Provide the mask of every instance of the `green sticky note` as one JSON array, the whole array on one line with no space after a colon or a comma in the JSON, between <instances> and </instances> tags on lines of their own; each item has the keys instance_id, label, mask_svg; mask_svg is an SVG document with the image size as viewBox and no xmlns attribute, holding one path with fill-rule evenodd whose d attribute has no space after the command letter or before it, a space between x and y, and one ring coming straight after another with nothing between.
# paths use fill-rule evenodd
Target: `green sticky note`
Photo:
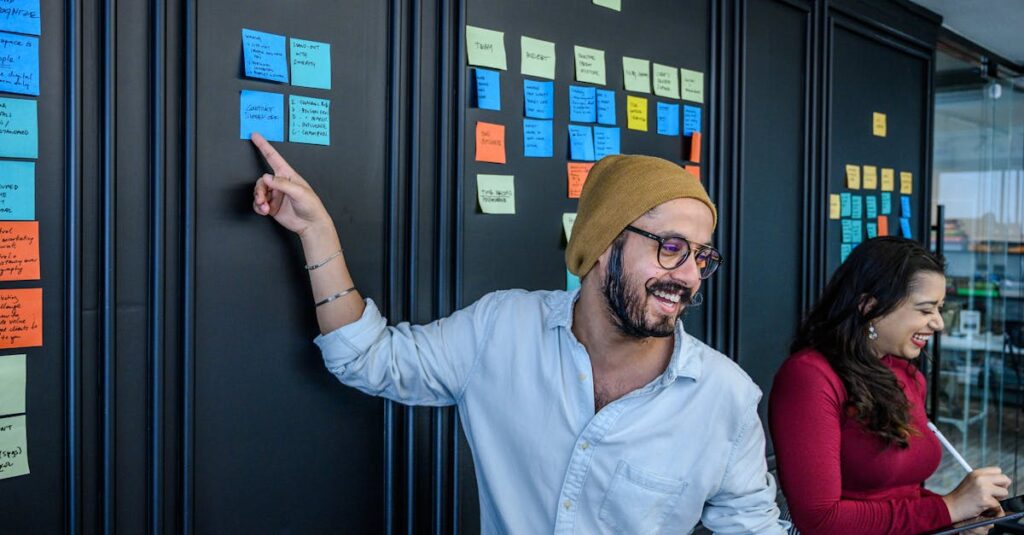
<instances>
[{"instance_id":1,"label":"green sticky note","mask_svg":"<svg viewBox=\"0 0 1024 535\"><path fill-rule=\"evenodd\" d=\"M606 85L605 56L604 50L600 50L576 45L574 48L576 81L590 83L600 85Z\"/></svg>"},{"instance_id":2,"label":"green sticky note","mask_svg":"<svg viewBox=\"0 0 1024 535\"><path fill-rule=\"evenodd\" d=\"M486 214L515 214L515 200L514 175L501 175L477 174L478 199L482 212Z\"/></svg>"},{"instance_id":3,"label":"green sticky note","mask_svg":"<svg viewBox=\"0 0 1024 535\"><path fill-rule=\"evenodd\" d=\"M623 57L623 72L624 86L627 91L639 92L648 94L651 92L650 75L650 62L646 60L628 57Z\"/></svg>"},{"instance_id":4,"label":"green sticky note","mask_svg":"<svg viewBox=\"0 0 1024 535\"><path fill-rule=\"evenodd\" d=\"M617 11L621 11L621 0L593 0L593 4L599 6L611 9Z\"/></svg>"},{"instance_id":5,"label":"green sticky note","mask_svg":"<svg viewBox=\"0 0 1024 535\"><path fill-rule=\"evenodd\" d=\"M502 32L466 25L467 59L469 64L478 66L489 67L503 70L507 70L507 62Z\"/></svg>"},{"instance_id":6,"label":"green sticky note","mask_svg":"<svg viewBox=\"0 0 1024 535\"><path fill-rule=\"evenodd\" d=\"M37 103L35 99L0 98L0 157L29 158L38 158L38 136Z\"/></svg>"},{"instance_id":7,"label":"green sticky note","mask_svg":"<svg viewBox=\"0 0 1024 535\"><path fill-rule=\"evenodd\" d=\"M294 142L321 145L330 145L330 100L293 95L289 95L289 141Z\"/></svg>"},{"instance_id":8,"label":"green sticky note","mask_svg":"<svg viewBox=\"0 0 1024 535\"><path fill-rule=\"evenodd\" d=\"M656 95L668 98L679 99L679 73L676 68L654 63L653 68L653 77L654 91Z\"/></svg>"},{"instance_id":9,"label":"green sticky note","mask_svg":"<svg viewBox=\"0 0 1024 535\"><path fill-rule=\"evenodd\" d=\"M521 74L554 80L555 76L555 68L556 62L555 47L555 43L521 36Z\"/></svg>"},{"instance_id":10,"label":"green sticky note","mask_svg":"<svg viewBox=\"0 0 1024 535\"><path fill-rule=\"evenodd\" d=\"M567 241L571 238L572 230L576 219L577 213L563 213L562 220L565 237Z\"/></svg>"},{"instance_id":11,"label":"green sticky note","mask_svg":"<svg viewBox=\"0 0 1024 535\"><path fill-rule=\"evenodd\" d=\"M681 81L681 96L683 100L699 103L704 103L704 75L702 72L685 69L680 69Z\"/></svg>"},{"instance_id":12,"label":"green sticky note","mask_svg":"<svg viewBox=\"0 0 1024 535\"><path fill-rule=\"evenodd\" d=\"M320 89L331 89L331 69L330 44L291 38L290 43L290 53L292 85Z\"/></svg>"},{"instance_id":13,"label":"green sticky note","mask_svg":"<svg viewBox=\"0 0 1024 535\"><path fill-rule=\"evenodd\" d=\"M0 415L25 413L26 355L20 355L0 356Z\"/></svg>"},{"instance_id":14,"label":"green sticky note","mask_svg":"<svg viewBox=\"0 0 1024 535\"><path fill-rule=\"evenodd\" d=\"M18 415L4 418L0 418L0 480L29 474L26 422L26 415Z\"/></svg>"}]
</instances>

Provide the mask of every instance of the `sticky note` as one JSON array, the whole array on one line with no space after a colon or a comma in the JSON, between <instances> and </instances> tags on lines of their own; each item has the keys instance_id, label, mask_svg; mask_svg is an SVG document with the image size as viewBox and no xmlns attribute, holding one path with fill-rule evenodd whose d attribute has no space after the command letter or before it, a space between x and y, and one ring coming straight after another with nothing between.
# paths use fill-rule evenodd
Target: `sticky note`
<instances>
[{"instance_id":1,"label":"sticky note","mask_svg":"<svg viewBox=\"0 0 1024 535\"><path fill-rule=\"evenodd\" d=\"M841 215L841 203L839 194L829 194L829 219L834 220L840 219Z\"/></svg>"},{"instance_id":2,"label":"sticky note","mask_svg":"<svg viewBox=\"0 0 1024 535\"><path fill-rule=\"evenodd\" d=\"M699 103L704 103L704 76L703 72L696 71L685 69L680 69L681 83L681 96L683 100Z\"/></svg>"},{"instance_id":3,"label":"sticky note","mask_svg":"<svg viewBox=\"0 0 1024 535\"><path fill-rule=\"evenodd\" d=\"M878 175L876 166L868 165L864 165L863 168L862 184L864 189L877 189L878 183Z\"/></svg>"},{"instance_id":4,"label":"sticky note","mask_svg":"<svg viewBox=\"0 0 1024 535\"><path fill-rule=\"evenodd\" d=\"M24 99L4 98L0 97L0 157L31 158L38 158L38 138L37 105L35 99Z\"/></svg>"},{"instance_id":5,"label":"sticky note","mask_svg":"<svg viewBox=\"0 0 1024 535\"><path fill-rule=\"evenodd\" d=\"M887 215L891 214L892 210L892 194L887 192L881 193L881 213Z\"/></svg>"},{"instance_id":6,"label":"sticky note","mask_svg":"<svg viewBox=\"0 0 1024 535\"><path fill-rule=\"evenodd\" d=\"M863 216L863 200L862 196L858 195L851 195L851 210L850 217L853 219L861 219Z\"/></svg>"},{"instance_id":7,"label":"sticky note","mask_svg":"<svg viewBox=\"0 0 1024 535\"><path fill-rule=\"evenodd\" d=\"M878 112L873 112L872 117L872 132L874 136L881 137L886 137L887 133L887 119L886 114Z\"/></svg>"},{"instance_id":8,"label":"sticky note","mask_svg":"<svg viewBox=\"0 0 1024 535\"><path fill-rule=\"evenodd\" d=\"M647 131L647 99L645 98L627 95L627 127L632 130Z\"/></svg>"},{"instance_id":9,"label":"sticky note","mask_svg":"<svg viewBox=\"0 0 1024 535\"><path fill-rule=\"evenodd\" d=\"M0 31L8 31L26 34L40 35L41 31L40 24L40 0L3 0L0 4Z\"/></svg>"},{"instance_id":10,"label":"sticky note","mask_svg":"<svg viewBox=\"0 0 1024 535\"><path fill-rule=\"evenodd\" d=\"M679 73L676 68L654 63L653 66L653 77L654 93L659 96L670 98L679 99Z\"/></svg>"},{"instance_id":11,"label":"sticky note","mask_svg":"<svg viewBox=\"0 0 1024 535\"><path fill-rule=\"evenodd\" d=\"M570 238L571 240L572 231L577 215L576 213L563 213L562 218L562 222L564 234L567 242Z\"/></svg>"},{"instance_id":12,"label":"sticky note","mask_svg":"<svg viewBox=\"0 0 1024 535\"><path fill-rule=\"evenodd\" d=\"M284 141L284 98L283 94L246 90L240 90L240 139L249 140L253 132L257 132L270 141Z\"/></svg>"},{"instance_id":13,"label":"sticky note","mask_svg":"<svg viewBox=\"0 0 1024 535\"><path fill-rule=\"evenodd\" d=\"M912 239L913 237L911 228L910 219L905 217L900 217L900 225L903 238Z\"/></svg>"},{"instance_id":14,"label":"sticky note","mask_svg":"<svg viewBox=\"0 0 1024 535\"><path fill-rule=\"evenodd\" d=\"M913 177L912 173L908 172L899 172L900 180L900 193L909 195L913 193Z\"/></svg>"},{"instance_id":15,"label":"sticky note","mask_svg":"<svg viewBox=\"0 0 1024 535\"><path fill-rule=\"evenodd\" d=\"M866 223L866 235L868 239L876 238L878 234L877 230L877 223Z\"/></svg>"},{"instance_id":16,"label":"sticky note","mask_svg":"<svg viewBox=\"0 0 1024 535\"><path fill-rule=\"evenodd\" d=\"M688 173L692 175L698 180L700 180L701 173L700 172L700 167L696 165L685 165L684 170Z\"/></svg>"},{"instance_id":17,"label":"sticky note","mask_svg":"<svg viewBox=\"0 0 1024 535\"><path fill-rule=\"evenodd\" d=\"M569 97L570 117L570 121L577 122L586 122L591 123L596 122L596 97L595 88L591 87L577 86L570 86Z\"/></svg>"},{"instance_id":18,"label":"sticky note","mask_svg":"<svg viewBox=\"0 0 1024 535\"><path fill-rule=\"evenodd\" d=\"M620 129L616 127L605 127L593 126L595 151L595 160L599 160L608 155L616 155L621 153L620 142Z\"/></svg>"},{"instance_id":19,"label":"sticky note","mask_svg":"<svg viewBox=\"0 0 1024 535\"><path fill-rule=\"evenodd\" d=\"M23 222L0 222L0 281L12 281L35 280L40 279L39 236L38 221L25 221Z\"/></svg>"},{"instance_id":20,"label":"sticky note","mask_svg":"<svg viewBox=\"0 0 1024 535\"><path fill-rule=\"evenodd\" d=\"M650 61L646 60L628 57L623 57L623 77L625 90L634 92L647 93L651 93Z\"/></svg>"},{"instance_id":21,"label":"sticky note","mask_svg":"<svg viewBox=\"0 0 1024 535\"><path fill-rule=\"evenodd\" d=\"M515 199L514 176L510 175L477 174L477 180L478 200L483 214L515 214Z\"/></svg>"},{"instance_id":22,"label":"sticky note","mask_svg":"<svg viewBox=\"0 0 1024 535\"><path fill-rule=\"evenodd\" d=\"M621 11L621 0L593 0L593 4L599 6L614 10L615 11Z\"/></svg>"},{"instance_id":23,"label":"sticky note","mask_svg":"<svg viewBox=\"0 0 1024 535\"><path fill-rule=\"evenodd\" d=\"M470 65L495 68L496 69L507 70L507 62L502 32L466 25L467 53L467 60Z\"/></svg>"},{"instance_id":24,"label":"sticky note","mask_svg":"<svg viewBox=\"0 0 1024 535\"><path fill-rule=\"evenodd\" d=\"M25 415L0 418L0 480L29 474L27 436Z\"/></svg>"},{"instance_id":25,"label":"sticky note","mask_svg":"<svg viewBox=\"0 0 1024 535\"><path fill-rule=\"evenodd\" d=\"M25 413L26 354L17 355L0 356L0 415Z\"/></svg>"},{"instance_id":26,"label":"sticky note","mask_svg":"<svg viewBox=\"0 0 1024 535\"><path fill-rule=\"evenodd\" d=\"M322 89L331 89L331 44L292 38L290 38L290 47L291 75L293 85L304 87Z\"/></svg>"},{"instance_id":27,"label":"sticky note","mask_svg":"<svg viewBox=\"0 0 1024 535\"><path fill-rule=\"evenodd\" d=\"M284 36L247 29L242 29L242 39L245 73L247 77L287 83L289 79Z\"/></svg>"},{"instance_id":28,"label":"sticky note","mask_svg":"<svg viewBox=\"0 0 1024 535\"><path fill-rule=\"evenodd\" d=\"M877 220L878 232L878 236L889 236L888 227L888 216L879 216Z\"/></svg>"},{"instance_id":29,"label":"sticky note","mask_svg":"<svg viewBox=\"0 0 1024 535\"><path fill-rule=\"evenodd\" d=\"M852 252L852 245L847 243L843 243L845 244L841 244L840 255L840 263L844 262Z\"/></svg>"},{"instance_id":30,"label":"sticky note","mask_svg":"<svg viewBox=\"0 0 1024 535\"><path fill-rule=\"evenodd\" d=\"M853 243L858 244L862 242L864 238L863 231L863 225L861 220L850 220L851 230L851 237Z\"/></svg>"},{"instance_id":31,"label":"sticky note","mask_svg":"<svg viewBox=\"0 0 1024 535\"><path fill-rule=\"evenodd\" d=\"M576 45L574 48L576 81L590 83L600 85L606 85L605 59L604 52L605 51Z\"/></svg>"},{"instance_id":32,"label":"sticky note","mask_svg":"<svg viewBox=\"0 0 1024 535\"><path fill-rule=\"evenodd\" d=\"M851 225L852 221L847 219L841 220L842 239L842 243L849 243L853 242Z\"/></svg>"},{"instance_id":33,"label":"sticky note","mask_svg":"<svg viewBox=\"0 0 1024 535\"><path fill-rule=\"evenodd\" d=\"M876 218L878 214L878 210L877 199L874 195L870 195L865 198L866 207L865 205L866 218L872 219Z\"/></svg>"},{"instance_id":34,"label":"sticky note","mask_svg":"<svg viewBox=\"0 0 1024 535\"><path fill-rule=\"evenodd\" d=\"M656 112L657 116L657 134L666 135L674 136L679 135L679 105L657 102Z\"/></svg>"},{"instance_id":35,"label":"sticky note","mask_svg":"<svg viewBox=\"0 0 1024 535\"><path fill-rule=\"evenodd\" d=\"M912 217L911 211L910 196L900 196L901 208L901 217L908 218Z\"/></svg>"},{"instance_id":36,"label":"sticky note","mask_svg":"<svg viewBox=\"0 0 1024 535\"><path fill-rule=\"evenodd\" d=\"M848 189L860 189L861 185L860 166L849 164L845 166L846 176L846 185Z\"/></svg>"},{"instance_id":37,"label":"sticky note","mask_svg":"<svg viewBox=\"0 0 1024 535\"><path fill-rule=\"evenodd\" d=\"M851 193L840 193L841 217L851 217Z\"/></svg>"},{"instance_id":38,"label":"sticky note","mask_svg":"<svg viewBox=\"0 0 1024 535\"><path fill-rule=\"evenodd\" d=\"M589 173L594 164L591 163L567 162L568 198L579 198Z\"/></svg>"},{"instance_id":39,"label":"sticky note","mask_svg":"<svg viewBox=\"0 0 1024 535\"><path fill-rule=\"evenodd\" d=\"M573 291L580 288L581 282L579 278L566 269L566 291Z\"/></svg>"},{"instance_id":40,"label":"sticky note","mask_svg":"<svg viewBox=\"0 0 1024 535\"><path fill-rule=\"evenodd\" d=\"M523 119L523 128L524 156L529 157L553 157L553 130L552 121L546 120Z\"/></svg>"},{"instance_id":41,"label":"sticky note","mask_svg":"<svg viewBox=\"0 0 1024 535\"><path fill-rule=\"evenodd\" d=\"M894 191L894 169L890 168L882 168L881 173L881 189L884 191Z\"/></svg>"},{"instance_id":42,"label":"sticky note","mask_svg":"<svg viewBox=\"0 0 1024 535\"><path fill-rule=\"evenodd\" d=\"M570 159L574 160L589 161L595 161L595 156L594 145L592 128L588 126L574 125L569 125L570 153Z\"/></svg>"},{"instance_id":43,"label":"sticky note","mask_svg":"<svg viewBox=\"0 0 1024 535\"><path fill-rule=\"evenodd\" d=\"M521 74L552 80L555 78L556 57L555 52L555 43L523 36L521 36Z\"/></svg>"},{"instance_id":44,"label":"sticky note","mask_svg":"<svg viewBox=\"0 0 1024 535\"><path fill-rule=\"evenodd\" d=\"M597 121L599 124L612 125L616 125L616 119L615 92L610 90L605 90L597 89L596 94Z\"/></svg>"},{"instance_id":45,"label":"sticky note","mask_svg":"<svg viewBox=\"0 0 1024 535\"><path fill-rule=\"evenodd\" d=\"M476 99L477 107L481 109L500 111L501 107L500 88L500 75L499 71L479 68L474 68L474 78L476 89Z\"/></svg>"},{"instance_id":46,"label":"sticky note","mask_svg":"<svg viewBox=\"0 0 1024 535\"><path fill-rule=\"evenodd\" d=\"M554 115L554 86L553 82L542 82L531 80L524 80L524 113L526 117L537 119L553 119Z\"/></svg>"},{"instance_id":47,"label":"sticky note","mask_svg":"<svg viewBox=\"0 0 1024 535\"><path fill-rule=\"evenodd\" d=\"M326 99L289 95L289 141L294 142L330 146L330 101Z\"/></svg>"},{"instance_id":48,"label":"sticky note","mask_svg":"<svg viewBox=\"0 0 1024 535\"><path fill-rule=\"evenodd\" d=\"M702 134L699 132L695 132L689 136L690 142L689 160L698 164L701 160L702 146Z\"/></svg>"},{"instance_id":49,"label":"sticky note","mask_svg":"<svg viewBox=\"0 0 1024 535\"><path fill-rule=\"evenodd\" d=\"M475 160L480 162L501 163L506 163L505 144L505 126L503 125L481 122L477 122L476 127L476 151Z\"/></svg>"},{"instance_id":50,"label":"sticky note","mask_svg":"<svg viewBox=\"0 0 1024 535\"><path fill-rule=\"evenodd\" d=\"M684 104L683 109L683 135L688 136L695 132L701 132L701 108Z\"/></svg>"},{"instance_id":51,"label":"sticky note","mask_svg":"<svg viewBox=\"0 0 1024 535\"><path fill-rule=\"evenodd\" d=\"M35 162L12 161L0 160L0 220L35 220Z\"/></svg>"},{"instance_id":52,"label":"sticky note","mask_svg":"<svg viewBox=\"0 0 1024 535\"><path fill-rule=\"evenodd\" d=\"M39 96L39 39L35 37L12 34L0 32L0 92L16 93ZM4 18L5 2L0 2L0 21Z\"/></svg>"},{"instance_id":53,"label":"sticky note","mask_svg":"<svg viewBox=\"0 0 1024 535\"><path fill-rule=\"evenodd\" d=\"M42 345L42 288L29 288L27 289L10 289L0 290L0 349L28 347L37 347Z\"/></svg>"}]
</instances>

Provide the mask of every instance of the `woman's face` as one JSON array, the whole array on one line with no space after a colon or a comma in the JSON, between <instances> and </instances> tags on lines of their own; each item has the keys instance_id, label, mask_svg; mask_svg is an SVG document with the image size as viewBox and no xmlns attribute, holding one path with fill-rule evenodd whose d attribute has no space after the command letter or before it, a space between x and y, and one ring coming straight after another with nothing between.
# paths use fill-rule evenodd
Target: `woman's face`
<instances>
[{"instance_id":1,"label":"woman's face","mask_svg":"<svg viewBox=\"0 0 1024 535\"><path fill-rule=\"evenodd\" d=\"M901 305L885 316L876 319L873 323L878 335L877 339L869 342L879 357L888 354L909 359L917 358L933 334L943 330L944 326L941 314L945 293L945 277L941 274L933 272L921 272L912 279L910 291L907 297Z\"/></svg>"}]
</instances>

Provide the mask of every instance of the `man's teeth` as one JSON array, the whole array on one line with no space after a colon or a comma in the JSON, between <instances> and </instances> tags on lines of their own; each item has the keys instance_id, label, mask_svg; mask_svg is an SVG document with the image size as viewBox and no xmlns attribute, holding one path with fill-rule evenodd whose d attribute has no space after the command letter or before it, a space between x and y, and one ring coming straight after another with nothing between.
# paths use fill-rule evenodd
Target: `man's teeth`
<instances>
[{"instance_id":1,"label":"man's teeth","mask_svg":"<svg viewBox=\"0 0 1024 535\"><path fill-rule=\"evenodd\" d=\"M666 300L668 300L674 303L678 303L680 300L680 294L672 294L664 292L659 291L655 291L654 294L655 295Z\"/></svg>"}]
</instances>

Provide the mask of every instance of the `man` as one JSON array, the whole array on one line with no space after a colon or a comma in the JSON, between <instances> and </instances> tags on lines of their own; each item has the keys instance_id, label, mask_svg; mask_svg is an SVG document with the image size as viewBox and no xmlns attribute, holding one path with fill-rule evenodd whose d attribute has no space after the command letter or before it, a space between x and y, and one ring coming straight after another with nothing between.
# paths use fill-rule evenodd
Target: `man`
<instances>
[{"instance_id":1,"label":"man","mask_svg":"<svg viewBox=\"0 0 1024 535\"><path fill-rule=\"evenodd\" d=\"M457 405L467 438L474 452L483 533L623 533L687 532L699 521L717 533L782 533L773 480L765 469L763 432L756 410L761 392L735 363L683 332L680 316L722 259L708 244L716 223L717 212L700 183L673 163L647 156L609 156L594 165L581 195L575 228L565 254L569 269L582 278L577 292L508 290L488 294L469 307L428 325L388 327L373 302L359 297L348 271L333 222L312 189L260 135L252 138L275 173L259 177L254 192L253 208L301 236L322 335L316 339L328 369L347 385L406 404L436 406Z\"/></svg>"}]
</instances>

